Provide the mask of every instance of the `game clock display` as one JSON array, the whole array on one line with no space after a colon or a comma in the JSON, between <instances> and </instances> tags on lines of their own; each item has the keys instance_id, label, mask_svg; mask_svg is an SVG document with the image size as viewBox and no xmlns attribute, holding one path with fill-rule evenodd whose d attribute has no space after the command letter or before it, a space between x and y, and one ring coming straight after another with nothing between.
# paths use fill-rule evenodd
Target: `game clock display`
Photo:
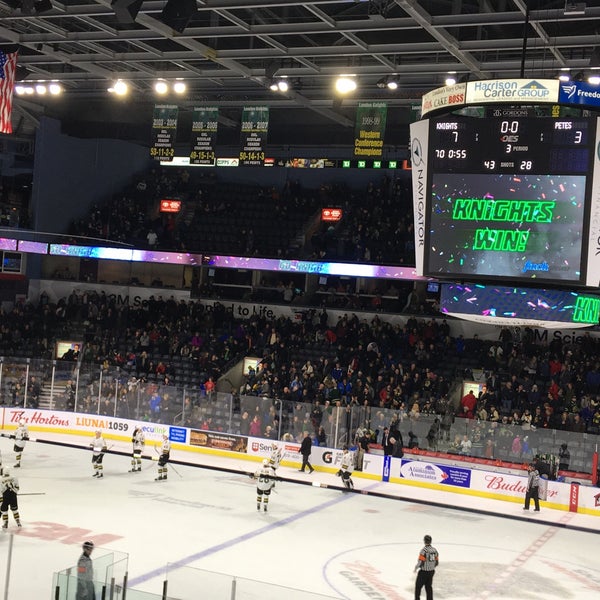
<instances>
[{"instance_id":1,"label":"game clock display","mask_svg":"<svg viewBox=\"0 0 600 600\"><path fill-rule=\"evenodd\" d=\"M435 276L521 279L570 283L581 282L586 243L588 206L586 200L590 196L596 134L596 118L491 118L446 117L429 121L427 194L424 274Z\"/></svg>"}]
</instances>

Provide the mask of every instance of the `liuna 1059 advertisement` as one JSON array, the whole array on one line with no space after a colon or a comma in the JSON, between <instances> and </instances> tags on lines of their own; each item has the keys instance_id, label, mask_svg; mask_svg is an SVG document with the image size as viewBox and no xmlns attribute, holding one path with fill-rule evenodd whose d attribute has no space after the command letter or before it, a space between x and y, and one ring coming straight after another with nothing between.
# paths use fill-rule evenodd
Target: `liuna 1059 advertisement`
<instances>
[{"instance_id":1,"label":"liuna 1059 advertisement","mask_svg":"<svg viewBox=\"0 0 600 600\"><path fill-rule=\"evenodd\" d=\"M480 174L455 174L435 174L432 179L428 230L429 240L426 273L433 276L474 276L549 281L580 282L582 256L586 177L582 175Z\"/></svg>"}]
</instances>

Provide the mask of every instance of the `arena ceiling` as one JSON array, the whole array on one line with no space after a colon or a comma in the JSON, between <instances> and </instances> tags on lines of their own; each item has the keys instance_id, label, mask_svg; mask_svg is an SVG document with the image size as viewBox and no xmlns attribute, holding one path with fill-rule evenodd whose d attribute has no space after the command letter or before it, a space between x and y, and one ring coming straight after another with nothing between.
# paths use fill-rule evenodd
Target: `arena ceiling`
<instances>
[{"instance_id":1,"label":"arena ceiling","mask_svg":"<svg viewBox=\"0 0 600 600\"><path fill-rule=\"evenodd\" d=\"M530 0L136 0L30 0L4 0L0 2L0 43L20 46L19 65L27 70L26 81L59 80L66 91L59 97L15 98L15 126L17 135L33 127L42 114L58 117L67 131L77 135L102 135L134 139L148 135L156 78L185 80L189 89L185 97L166 98L184 109L200 105L218 105L221 109L221 126L238 131L242 106L263 103L271 107L271 130L292 144L296 135L310 142L311 132L333 144L343 132L353 131L356 103L363 101L387 101L389 127L405 127L423 92L441 86L450 71L458 80L516 77L556 77L560 69L570 69L572 75L587 74L592 66L600 67L600 7L596 3ZM339 74L352 74L357 78L358 90L341 101L334 93L333 81ZM122 100L108 94L107 89L119 77L133 87L128 97ZM286 77L291 89L285 94L268 89L273 77ZM381 85L388 78L396 78L399 86L394 92Z\"/></svg>"}]
</instances>

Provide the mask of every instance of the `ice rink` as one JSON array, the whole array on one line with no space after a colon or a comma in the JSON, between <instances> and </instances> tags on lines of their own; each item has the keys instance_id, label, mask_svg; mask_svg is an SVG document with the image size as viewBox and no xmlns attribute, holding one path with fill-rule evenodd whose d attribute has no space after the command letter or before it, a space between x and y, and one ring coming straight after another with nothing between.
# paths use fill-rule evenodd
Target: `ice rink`
<instances>
[{"instance_id":1,"label":"ice rink","mask_svg":"<svg viewBox=\"0 0 600 600\"><path fill-rule=\"evenodd\" d=\"M339 486L339 479L327 473L303 474L283 465L277 473L285 479L277 483L266 514L256 511L255 484L246 474L175 464L166 482L154 482L157 463L146 459L141 473L128 473L130 458L112 453L104 457L104 479L93 479L90 451L30 441L25 451L21 469L13 469L12 441L0 437L3 461L21 481L20 509L23 528L18 531L11 516L9 531L0 537L0 594L4 589L10 532L14 533L9 594L11 600L51 599L53 573L76 564L82 541L92 539L97 547L93 556L100 556L105 550L128 553L130 587L160 595L168 563L171 573L188 566L309 591L329 597L357 600L372 598L398 600L414 598L414 567L424 534L430 534L441 558L434 580L435 599L588 599L600 597L599 519L545 508L539 513L525 513L521 505L362 479L355 473L356 489L404 496L394 499L358 493L344 493L335 488L306 485L307 481ZM251 471L257 463L207 457L212 466ZM221 598L205 588L195 597L215 600ZM112 451L130 452L127 444L116 444ZM262 598L292 598L280 592Z\"/></svg>"}]
</instances>

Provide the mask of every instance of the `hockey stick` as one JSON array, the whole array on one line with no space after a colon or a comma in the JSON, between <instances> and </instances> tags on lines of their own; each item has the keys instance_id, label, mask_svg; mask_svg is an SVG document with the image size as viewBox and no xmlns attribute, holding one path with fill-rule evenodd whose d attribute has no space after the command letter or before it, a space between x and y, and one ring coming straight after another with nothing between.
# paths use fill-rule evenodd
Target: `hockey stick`
<instances>
[{"instance_id":1,"label":"hockey stick","mask_svg":"<svg viewBox=\"0 0 600 600\"><path fill-rule=\"evenodd\" d=\"M18 493L18 496L29 496L42 495L46 495L46 493L44 492L37 492L33 493Z\"/></svg>"},{"instance_id":2,"label":"hockey stick","mask_svg":"<svg viewBox=\"0 0 600 600\"><path fill-rule=\"evenodd\" d=\"M0 433L0 437L2 437L10 439L16 439L14 434L6 433ZM28 441L35 442L39 441L35 438L30 437L26 439L21 441L27 442Z\"/></svg>"},{"instance_id":3,"label":"hockey stick","mask_svg":"<svg viewBox=\"0 0 600 600\"><path fill-rule=\"evenodd\" d=\"M177 470L171 462L169 462L164 465L166 466L167 464L170 465L174 472L181 478L183 478L183 477ZM159 450L158 450L157 446L154 446L155 451L159 454L159 457L152 457L152 460L159 460L160 454Z\"/></svg>"}]
</instances>

